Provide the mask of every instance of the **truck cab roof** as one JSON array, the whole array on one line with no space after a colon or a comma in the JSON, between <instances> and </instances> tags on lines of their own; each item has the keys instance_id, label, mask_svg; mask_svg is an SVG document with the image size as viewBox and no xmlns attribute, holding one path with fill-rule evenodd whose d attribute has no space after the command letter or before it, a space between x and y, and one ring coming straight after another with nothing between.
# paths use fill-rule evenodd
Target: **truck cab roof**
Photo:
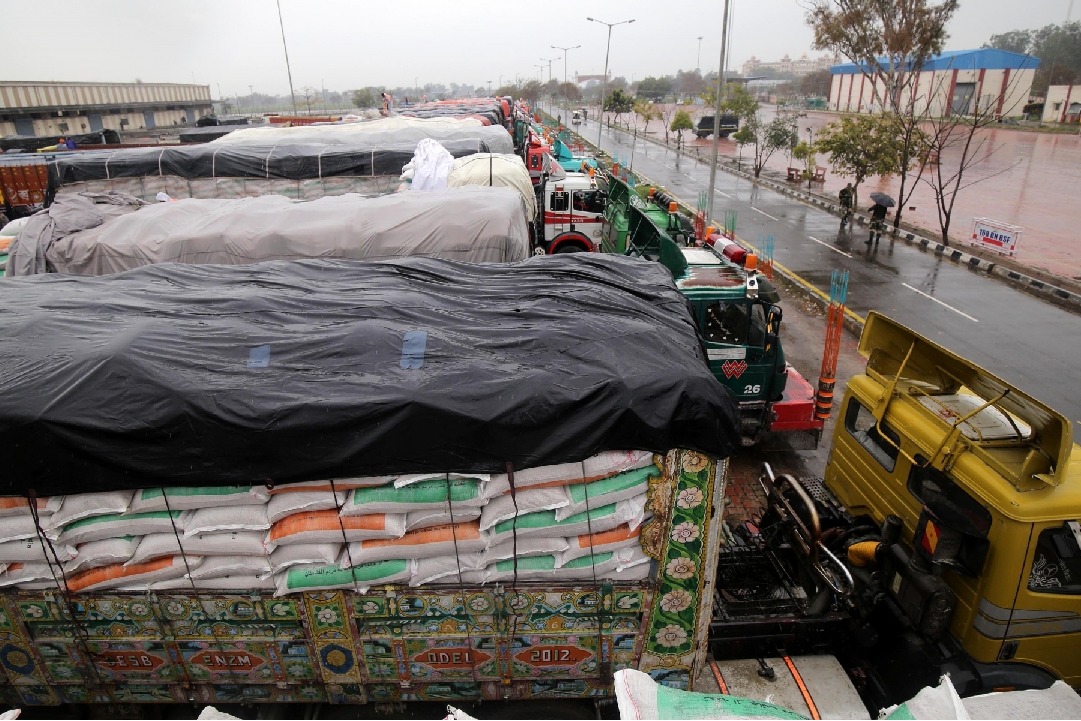
<instances>
[{"instance_id":1,"label":"truck cab roof","mask_svg":"<svg viewBox=\"0 0 1081 721\"><path fill-rule=\"evenodd\" d=\"M675 279L677 287L690 298L700 295L715 298L724 295L734 298L745 297L748 273L743 269L722 256L716 250L708 247L681 247L680 251L687 265L683 273ZM759 274L756 278L759 286L759 297L768 302L775 303L780 299L775 287L763 276Z\"/></svg>"}]
</instances>

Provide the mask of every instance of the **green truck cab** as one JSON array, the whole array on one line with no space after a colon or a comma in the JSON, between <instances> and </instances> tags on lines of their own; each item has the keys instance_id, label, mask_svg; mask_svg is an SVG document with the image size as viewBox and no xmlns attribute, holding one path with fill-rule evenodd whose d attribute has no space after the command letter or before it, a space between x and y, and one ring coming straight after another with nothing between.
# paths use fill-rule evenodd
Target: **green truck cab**
<instances>
[{"instance_id":1,"label":"green truck cab","mask_svg":"<svg viewBox=\"0 0 1081 721\"><path fill-rule=\"evenodd\" d=\"M817 442L823 423L814 416L814 391L808 382L786 362L780 331L782 313L779 294L769 279L752 268L738 264L710 244L697 242L693 225L678 209L678 203L661 189L635 184L614 174L608 176L609 199L602 250L643 257L665 264L691 307L715 377L739 400L744 445L753 445L767 432L803 432Z\"/></svg>"}]
</instances>

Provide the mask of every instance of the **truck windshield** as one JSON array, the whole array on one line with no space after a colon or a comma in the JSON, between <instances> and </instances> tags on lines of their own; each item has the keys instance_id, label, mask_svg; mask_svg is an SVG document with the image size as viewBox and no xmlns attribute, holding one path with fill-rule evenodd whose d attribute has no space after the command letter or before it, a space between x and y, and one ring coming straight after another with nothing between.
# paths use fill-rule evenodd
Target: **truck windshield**
<instances>
[{"instance_id":1,"label":"truck windshield","mask_svg":"<svg viewBox=\"0 0 1081 721\"><path fill-rule=\"evenodd\" d=\"M573 210L582 212L599 213L603 212L605 208L605 198L603 193L598 190L591 190L589 191L575 191L573 194Z\"/></svg>"},{"instance_id":2,"label":"truck windshield","mask_svg":"<svg viewBox=\"0 0 1081 721\"><path fill-rule=\"evenodd\" d=\"M705 338L708 342L742 345L762 346L764 342L765 334L765 308L759 303L732 302L719 301L709 305L706 310L705 321L703 331Z\"/></svg>"}]
</instances>

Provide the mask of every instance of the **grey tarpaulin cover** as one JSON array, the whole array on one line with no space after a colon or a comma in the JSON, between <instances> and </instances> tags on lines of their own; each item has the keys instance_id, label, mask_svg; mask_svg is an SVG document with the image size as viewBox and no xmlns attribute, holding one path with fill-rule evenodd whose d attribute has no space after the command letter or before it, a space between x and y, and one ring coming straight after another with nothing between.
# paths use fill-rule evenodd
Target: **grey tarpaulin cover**
<instances>
[{"instance_id":1,"label":"grey tarpaulin cover","mask_svg":"<svg viewBox=\"0 0 1081 721\"><path fill-rule=\"evenodd\" d=\"M0 495L73 493L165 485L211 486L432 471L502 472L508 461L518 468L578 460L605 450L688 448L724 457L740 442L734 400L711 373L687 305L665 269L656 263L611 255L577 254L529 259L515 264L470 264L422 258L374 262L339 260L278 261L248 266L155 265L104 278L44 275L0 282L5 321L0 327L0 433L5 449Z\"/></svg>"},{"instance_id":2,"label":"grey tarpaulin cover","mask_svg":"<svg viewBox=\"0 0 1081 721\"><path fill-rule=\"evenodd\" d=\"M48 268L47 251L55 240L77 232L97 227L111 220L136 211L148 205L142 201L127 194L108 191L100 193L81 193L68 196L30 217L17 238L10 246L6 275L11 276L29 275L46 272Z\"/></svg>"},{"instance_id":3,"label":"grey tarpaulin cover","mask_svg":"<svg viewBox=\"0 0 1081 721\"><path fill-rule=\"evenodd\" d=\"M50 272L79 275L106 275L154 263L237 264L305 258L383 259L406 256L422 256L474 262L508 262L529 257L528 225L521 197L510 188L470 187L423 193L399 193L370 199L353 194L299 202L275 195L234 200L186 200L145 205L132 198L127 208L139 211L117 216L116 204L92 202L103 198L115 203L123 194L92 195L86 194L62 195L45 211L34 216L12 249L11 276Z\"/></svg>"},{"instance_id":4,"label":"grey tarpaulin cover","mask_svg":"<svg viewBox=\"0 0 1081 721\"><path fill-rule=\"evenodd\" d=\"M247 145L264 146L279 144L352 144L363 143L377 146L411 142L413 148L423 138L430 138L446 146L448 142L480 139L490 152L513 153L513 139L503 126L484 126L477 120L452 117L421 118L405 117L392 117L376 120L350 123L288 127L278 126L243 128L207 144L214 147Z\"/></svg>"}]
</instances>

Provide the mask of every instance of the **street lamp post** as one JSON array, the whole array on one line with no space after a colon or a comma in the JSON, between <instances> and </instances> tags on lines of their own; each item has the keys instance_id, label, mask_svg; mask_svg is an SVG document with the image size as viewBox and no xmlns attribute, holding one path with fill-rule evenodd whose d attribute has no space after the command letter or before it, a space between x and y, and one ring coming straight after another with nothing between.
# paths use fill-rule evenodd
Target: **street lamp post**
<instances>
[{"instance_id":1,"label":"street lamp post","mask_svg":"<svg viewBox=\"0 0 1081 721\"><path fill-rule=\"evenodd\" d=\"M696 70L700 72L700 67L701 43L704 36L697 36L698 44L698 53L697 57Z\"/></svg>"},{"instance_id":2,"label":"street lamp post","mask_svg":"<svg viewBox=\"0 0 1081 721\"><path fill-rule=\"evenodd\" d=\"M811 154L808 158L808 164L807 168L808 178L808 190L810 191L812 187L812 180L813 174L811 169L814 156L813 152L814 136L814 131L812 127L808 127L807 131L809 135L809 150Z\"/></svg>"},{"instance_id":3,"label":"street lamp post","mask_svg":"<svg viewBox=\"0 0 1081 721\"><path fill-rule=\"evenodd\" d=\"M722 107L722 99L724 88L724 78L726 63L727 40L730 0L724 0L722 15L722 28L718 79L716 91L716 101L713 134L713 143L708 191L708 198L707 219L711 220L713 216L716 174L719 145L719 125Z\"/></svg>"},{"instance_id":4,"label":"street lamp post","mask_svg":"<svg viewBox=\"0 0 1081 721\"><path fill-rule=\"evenodd\" d=\"M549 78L549 85L552 79L552 68L551 63L559 58L548 59L540 58L544 62L548 62ZM549 112L551 108L551 103L549 103Z\"/></svg>"},{"instance_id":5,"label":"street lamp post","mask_svg":"<svg viewBox=\"0 0 1081 721\"><path fill-rule=\"evenodd\" d=\"M598 126L598 138L597 145L598 151L600 150L601 136L603 128L603 107L606 91L606 87L610 49L611 30L614 26L633 23L635 20L631 19L614 23L608 23L592 17L587 17L587 20L608 26L608 32L604 73L602 80L602 89L600 103L600 111L597 118Z\"/></svg>"},{"instance_id":6,"label":"street lamp post","mask_svg":"<svg viewBox=\"0 0 1081 721\"><path fill-rule=\"evenodd\" d=\"M564 47L551 45L552 49L558 49L564 52L565 69L564 78L564 87L567 83L567 54L569 50L573 49L577 49L581 47L581 45L570 47Z\"/></svg>"},{"instance_id":7,"label":"street lamp post","mask_svg":"<svg viewBox=\"0 0 1081 721\"><path fill-rule=\"evenodd\" d=\"M491 80L487 80L488 88L488 94L490 98L491 96L491 86L492 82Z\"/></svg>"}]
</instances>

